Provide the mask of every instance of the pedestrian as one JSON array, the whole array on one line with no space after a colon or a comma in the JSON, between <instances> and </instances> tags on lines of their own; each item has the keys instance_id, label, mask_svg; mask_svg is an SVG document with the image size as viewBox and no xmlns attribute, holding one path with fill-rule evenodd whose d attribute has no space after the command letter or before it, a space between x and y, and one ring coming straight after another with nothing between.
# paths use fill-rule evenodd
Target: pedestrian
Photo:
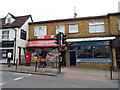
<instances>
[{"instance_id":1,"label":"pedestrian","mask_svg":"<svg viewBox=\"0 0 120 90\"><path fill-rule=\"evenodd\" d=\"M49 52L46 57L46 62L48 67L50 62L49 58L50 60Z\"/></svg>"},{"instance_id":2,"label":"pedestrian","mask_svg":"<svg viewBox=\"0 0 120 90\"><path fill-rule=\"evenodd\" d=\"M10 66L11 62L10 64L12 57L12 53L9 51L7 55L7 59L8 67L10 67Z\"/></svg>"},{"instance_id":3,"label":"pedestrian","mask_svg":"<svg viewBox=\"0 0 120 90\"><path fill-rule=\"evenodd\" d=\"M53 68L58 68L59 58L58 54L57 54L55 59Z\"/></svg>"}]
</instances>

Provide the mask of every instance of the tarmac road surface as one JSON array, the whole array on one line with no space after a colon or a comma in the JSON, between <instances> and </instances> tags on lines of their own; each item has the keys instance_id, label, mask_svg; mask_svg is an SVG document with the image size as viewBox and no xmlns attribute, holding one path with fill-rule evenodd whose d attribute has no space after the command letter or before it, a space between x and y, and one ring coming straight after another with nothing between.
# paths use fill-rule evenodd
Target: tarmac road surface
<instances>
[{"instance_id":1,"label":"tarmac road surface","mask_svg":"<svg viewBox=\"0 0 120 90\"><path fill-rule=\"evenodd\" d=\"M22 73L10 72L4 71L0 71L0 76L2 76L2 82L0 82L0 86L2 86L2 88L118 88L118 83L112 82L99 81L95 80L85 79L78 79L74 78L60 77L51 76L39 75L32 74Z\"/></svg>"}]
</instances>

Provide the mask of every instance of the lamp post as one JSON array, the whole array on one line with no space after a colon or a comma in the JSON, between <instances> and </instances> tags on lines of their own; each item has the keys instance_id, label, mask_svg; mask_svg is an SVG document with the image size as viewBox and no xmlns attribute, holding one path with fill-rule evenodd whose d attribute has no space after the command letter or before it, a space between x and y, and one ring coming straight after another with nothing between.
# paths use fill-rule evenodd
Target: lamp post
<instances>
[{"instance_id":1,"label":"lamp post","mask_svg":"<svg viewBox=\"0 0 120 90\"><path fill-rule=\"evenodd\" d=\"M13 30L15 31L14 44L14 59L13 64L15 64L16 52L16 43L17 31L14 27Z\"/></svg>"}]
</instances>

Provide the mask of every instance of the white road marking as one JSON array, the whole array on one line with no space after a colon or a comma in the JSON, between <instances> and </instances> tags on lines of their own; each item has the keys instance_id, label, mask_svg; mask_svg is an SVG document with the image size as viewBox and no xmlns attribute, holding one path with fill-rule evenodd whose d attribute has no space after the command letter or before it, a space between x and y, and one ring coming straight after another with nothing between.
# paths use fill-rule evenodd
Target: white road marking
<instances>
[{"instance_id":1,"label":"white road marking","mask_svg":"<svg viewBox=\"0 0 120 90\"><path fill-rule=\"evenodd\" d=\"M26 76L22 77L19 77L9 81L8 82L0 83L0 87L1 86L12 81L16 81L24 78L32 75L33 74L29 74L17 73L12 73L15 74L21 74Z\"/></svg>"},{"instance_id":2,"label":"white road marking","mask_svg":"<svg viewBox=\"0 0 120 90\"><path fill-rule=\"evenodd\" d=\"M31 76L33 74L29 74L26 76Z\"/></svg>"},{"instance_id":3,"label":"white road marking","mask_svg":"<svg viewBox=\"0 0 120 90\"><path fill-rule=\"evenodd\" d=\"M0 83L0 86L6 84L6 82L2 83Z\"/></svg>"},{"instance_id":4,"label":"white road marking","mask_svg":"<svg viewBox=\"0 0 120 90\"><path fill-rule=\"evenodd\" d=\"M13 73L11 74L20 75L27 75L29 74L21 73Z\"/></svg>"},{"instance_id":5,"label":"white road marking","mask_svg":"<svg viewBox=\"0 0 120 90\"><path fill-rule=\"evenodd\" d=\"M31 74L26 74L26 76L22 77L15 78L14 80L19 80L26 77L33 75Z\"/></svg>"},{"instance_id":6,"label":"white road marking","mask_svg":"<svg viewBox=\"0 0 120 90\"><path fill-rule=\"evenodd\" d=\"M19 77L13 80L19 80L25 77Z\"/></svg>"}]
</instances>

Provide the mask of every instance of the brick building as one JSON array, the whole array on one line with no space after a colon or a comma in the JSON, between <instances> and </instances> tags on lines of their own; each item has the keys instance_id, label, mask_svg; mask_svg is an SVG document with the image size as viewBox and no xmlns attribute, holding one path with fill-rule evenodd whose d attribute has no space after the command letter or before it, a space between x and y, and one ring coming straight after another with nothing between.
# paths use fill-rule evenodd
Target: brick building
<instances>
[{"instance_id":1,"label":"brick building","mask_svg":"<svg viewBox=\"0 0 120 90\"><path fill-rule=\"evenodd\" d=\"M40 52L44 52L43 56L48 52L57 52L57 48L58 46L54 43L54 39L53 36L58 33L58 31L62 32L65 34L67 34L67 40L68 44L66 48L61 52L62 54L61 56L63 57L62 64L68 66L74 65L76 66L92 68L108 69L109 67L113 65L115 67L120 67L119 61L120 59L120 13L109 13L109 14L101 16L85 17L80 18L62 19L45 21L35 22L29 23L29 30L30 28L29 37L29 41L27 45L28 49L28 51L32 52L36 51Z\"/></svg>"}]
</instances>

